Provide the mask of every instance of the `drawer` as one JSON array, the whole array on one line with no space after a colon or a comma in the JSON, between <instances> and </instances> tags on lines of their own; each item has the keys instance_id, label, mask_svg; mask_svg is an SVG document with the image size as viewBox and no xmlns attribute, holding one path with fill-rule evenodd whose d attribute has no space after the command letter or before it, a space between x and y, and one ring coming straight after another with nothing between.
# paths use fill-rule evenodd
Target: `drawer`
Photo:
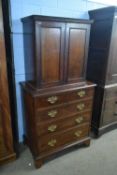
<instances>
[{"instance_id":1,"label":"drawer","mask_svg":"<svg viewBox=\"0 0 117 175\"><path fill-rule=\"evenodd\" d=\"M93 88L89 88L85 89L81 89L76 91L77 90L70 92L58 94L54 94L44 97L37 97L35 98L35 102L36 108L42 108L51 106L58 105L64 103L73 101L78 100L89 98L92 98L93 96Z\"/></svg>"},{"instance_id":2,"label":"drawer","mask_svg":"<svg viewBox=\"0 0 117 175\"><path fill-rule=\"evenodd\" d=\"M64 146L73 142L79 141L80 140L88 136L89 132L89 125L87 124L83 125L82 125L78 127L75 127L71 129L64 132L60 132L57 134L53 134L44 136L39 139L39 141L38 145L40 153L43 152L48 152L58 148Z\"/></svg>"},{"instance_id":3,"label":"drawer","mask_svg":"<svg viewBox=\"0 0 117 175\"><path fill-rule=\"evenodd\" d=\"M65 104L61 106L57 107L49 108L45 110L38 110L36 113L36 120L37 124L39 122L43 122L49 120L59 119L71 116L72 115L74 115L80 113L81 116L82 114L82 112L87 111L91 111L92 109L92 100L87 100L83 101L79 101L74 103L69 104Z\"/></svg>"},{"instance_id":4,"label":"drawer","mask_svg":"<svg viewBox=\"0 0 117 175\"><path fill-rule=\"evenodd\" d=\"M78 126L81 124L88 122L90 122L91 116L91 112L83 112L85 113L78 114L74 116L68 117L70 118L65 118L53 121L54 122L45 122L41 124L37 124L37 132L39 136L45 135L51 133L55 133L59 131L65 130L73 127Z\"/></svg>"}]
</instances>

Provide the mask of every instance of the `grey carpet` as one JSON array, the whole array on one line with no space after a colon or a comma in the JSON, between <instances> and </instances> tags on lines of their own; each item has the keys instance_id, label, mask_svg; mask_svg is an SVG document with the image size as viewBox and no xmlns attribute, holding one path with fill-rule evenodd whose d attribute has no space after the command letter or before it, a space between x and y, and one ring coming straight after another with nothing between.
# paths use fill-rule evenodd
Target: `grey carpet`
<instances>
[{"instance_id":1,"label":"grey carpet","mask_svg":"<svg viewBox=\"0 0 117 175\"><path fill-rule=\"evenodd\" d=\"M0 168L0 175L117 175L117 130L114 130L110 132L105 134L101 137L98 139L93 139L91 143L91 146L89 147L84 148L84 147L77 149L76 148L67 152L67 153L50 160L46 162L45 163L40 169L35 169L34 165L33 164L33 160L30 151L26 148L21 154L19 159L12 163L10 163L1 167Z\"/></svg>"}]
</instances>

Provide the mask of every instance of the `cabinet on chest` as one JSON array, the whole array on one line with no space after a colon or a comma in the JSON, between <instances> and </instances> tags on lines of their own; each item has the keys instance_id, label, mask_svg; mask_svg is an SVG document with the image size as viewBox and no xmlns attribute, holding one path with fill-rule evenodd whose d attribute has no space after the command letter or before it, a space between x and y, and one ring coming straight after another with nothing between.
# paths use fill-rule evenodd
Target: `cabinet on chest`
<instances>
[{"instance_id":1,"label":"cabinet on chest","mask_svg":"<svg viewBox=\"0 0 117 175\"><path fill-rule=\"evenodd\" d=\"M27 127L27 136L28 144L34 156L35 163L36 167L40 167L43 161L50 155L57 152L74 145L79 144L84 144L89 145L90 141L90 137L89 137L92 106L93 100L94 84L85 81L85 77L87 58L88 47L90 28L92 21L87 20L83 20L64 18L53 17L35 16L30 16L22 19L24 31L24 44L25 58L26 78L26 82L22 85L25 102L26 119Z\"/></svg>"}]
</instances>

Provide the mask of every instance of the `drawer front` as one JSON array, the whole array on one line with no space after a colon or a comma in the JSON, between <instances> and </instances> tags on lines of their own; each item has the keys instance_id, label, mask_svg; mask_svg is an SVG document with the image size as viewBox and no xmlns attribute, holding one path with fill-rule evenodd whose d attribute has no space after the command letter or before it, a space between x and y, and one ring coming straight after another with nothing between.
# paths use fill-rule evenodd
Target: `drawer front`
<instances>
[{"instance_id":1,"label":"drawer front","mask_svg":"<svg viewBox=\"0 0 117 175\"><path fill-rule=\"evenodd\" d=\"M72 115L74 115L80 113L82 114L82 112L87 111L91 111L92 109L92 100L88 100L84 101L79 101L74 103L63 105L59 107L56 107L50 108L46 110L38 110L36 116L37 114L36 119L37 124L39 121L39 123L42 122L49 120L60 119L58 118L68 117Z\"/></svg>"},{"instance_id":2,"label":"drawer front","mask_svg":"<svg viewBox=\"0 0 117 175\"><path fill-rule=\"evenodd\" d=\"M92 98L93 96L93 89L91 88L87 88L89 89L81 89L76 91L76 90L72 92L70 92L58 94L57 95L55 94L49 96L43 97L37 97L35 100L36 104L35 102L36 108L42 108L51 106L56 105L58 105L64 103L73 101L78 100L89 98Z\"/></svg>"},{"instance_id":3,"label":"drawer front","mask_svg":"<svg viewBox=\"0 0 117 175\"><path fill-rule=\"evenodd\" d=\"M51 133L55 133L59 131L65 130L73 127L78 126L81 124L88 122L90 122L91 116L91 112L83 112L85 113L78 114L74 116L72 116L68 118L60 119L53 122L46 122L42 124L37 124L37 132L39 136L45 135Z\"/></svg>"},{"instance_id":4,"label":"drawer front","mask_svg":"<svg viewBox=\"0 0 117 175\"><path fill-rule=\"evenodd\" d=\"M68 131L61 133L63 132L56 134L48 135L40 138L38 146L39 148L40 153L43 152L49 152L62 146L69 144L73 142L78 141L88 136L89 132L89 124L84 124L86 125L81 125L83 126L73 128Z\"/></svg>"}]
</instances>

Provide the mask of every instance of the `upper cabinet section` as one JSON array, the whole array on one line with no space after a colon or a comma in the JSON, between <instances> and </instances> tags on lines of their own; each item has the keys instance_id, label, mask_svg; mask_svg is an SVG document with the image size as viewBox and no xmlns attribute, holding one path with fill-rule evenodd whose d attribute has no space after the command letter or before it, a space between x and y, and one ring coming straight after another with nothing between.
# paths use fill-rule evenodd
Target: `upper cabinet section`
<instances>
[{"instance_id":1,"label":"upper cabinet section","mask_svg":"<svg viewBox=\"0 0 117 175\"><path fill-rule=\"evenodd\" d=\"M85 77L86 64L88 47L91 21L87 20L83 20L71 19L61 18L38 16L30 16L22 19L23 23L24 31L24 41L25 61L26 79L34 84L36 88L45 87L63 84L68 82L75 82L84 83Z\"/></svg>"}]
</instances>

